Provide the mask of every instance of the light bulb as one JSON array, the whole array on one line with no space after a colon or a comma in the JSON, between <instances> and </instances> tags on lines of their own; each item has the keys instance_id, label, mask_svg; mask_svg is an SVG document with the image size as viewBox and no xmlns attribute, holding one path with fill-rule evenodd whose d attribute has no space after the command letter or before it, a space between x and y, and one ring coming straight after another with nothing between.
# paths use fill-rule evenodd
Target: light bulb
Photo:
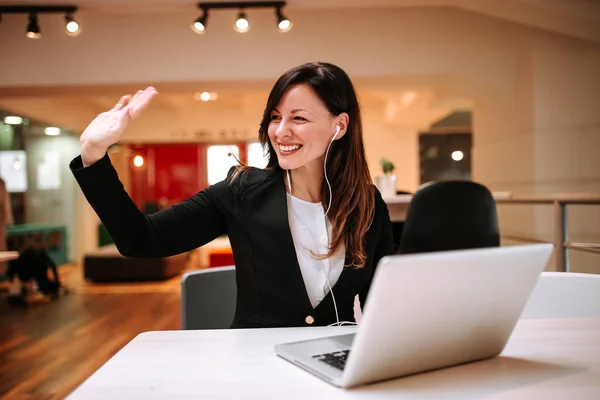
<instances>
[{"instance_id":1,"label":"light bulb","mask_svg":"<svg viewBox=\"0 0 600 400\"><path fill-rule=\"evenodd\" d=\"M236 21L235 20L235 24L234 28L237 32L244 33L250 30L250 25L246 15L244 12L240 12Z\"/></svg>"},{"instance_id":2,"label":"light bulb","mask_svg":"<svg viewBox=\"0 0 600 400\"><path fill-rule=\"evenodd\" d=\"M139 167L143 166L144 162L144 158L142 156L138 155L137 154L134 158L133 162L134 166L139 168Z\"/></svg>"},{"instance_id":3,"label":"light bulb","mask_svg":"<svg viewBox=\"0 0 600 400\"><path fill-rule=\"evenodd\" d=\"M464 154L462 151L458 150L457 151L453 151L451 154L451 158L455 161L460 161L464 158Z\"/></svg>"},{"instance_id":4,"label":"light bulb","mask_svg":"<svg viewBox=\"0 0 600 400\"><path fill-rule=\"evenodd\" d=\"M285 19L281 21L280 21L278 25L280 31L282 32L286 32L290 30L292 26L292 24L290 20Z\"/></svg>"},{"instance_id":5,"label":"light bulb","mask_svg":"<svg viewBox=\"0 0 600 400\"><path fill-rule=\"evenodd\" d=\"M61 129L57 127L47 127L44 130L45 135L54 136L60 135L61 131Z\"/></svg>"}]
</instances>

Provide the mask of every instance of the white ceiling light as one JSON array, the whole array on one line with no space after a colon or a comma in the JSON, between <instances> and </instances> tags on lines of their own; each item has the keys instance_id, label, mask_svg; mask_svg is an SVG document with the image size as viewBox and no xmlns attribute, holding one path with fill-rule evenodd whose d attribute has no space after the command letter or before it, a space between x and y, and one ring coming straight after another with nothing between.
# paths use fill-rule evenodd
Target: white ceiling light
<instances>
[{"instance_id":1,"label":"white ceiling light","mask_svg":"<svg viewBox=\"0 0 600 400\"><path fill-rule=\"evenodd\" d=\"M29 21L27 27L26 33L26 37L27 37L31 39L37 39L41 38L41 31L38 23L37 14L33 12L29 14Z\"/></svg>"},{"instance_id":2,"label":"white ceiling light","mask_svg":"<svg viewBox=\"0 0 600 400\"><path fill-rule=\"evenodd\" d=\"M464 158L464 154L462 151L458 150L451 152L451 158L455 161L460 161Z\"/></svg>"},{"instance_id":3,"label":"white ceiling light","mask_svg":"<svg viewBox=\"0 0 600 400\"><path fill-rule=\"evenodd\" d=\"M247 16L245 10L251 8L274 8L276 13L276 19L278 28L280 32L288 32L292 27L292 20L283 15L282 8L286 6L286 1L219 1L201 2L196 5L204 13L192 23L191 27L194 32L201 34L205 33L206 29L206 24L209 10L220 9L235 9L240 10L234 23L234 28L237 32L244 33L250 31L250 24Z\"/></svg>"},{"instance_id":4,"label":"white ceiling light","mask_svg":"<svg viewBox=\"0 0 600 400\"><path fill-rule=\"evenodd\" d=\"M39 5L0 5L0 15L9 14L28 14L28 21L26 27L26 37L33 39L38 39L42 37L41 31L38 18L41 14L54 14L59 13L65 15L65 30L68 35L75 36L79 34L81 30L81 27L73 17L73 14L78 10L77 6L64 4L54 5L41 4Z\"/></svg>"},{"instance_id":5,"label":"white ceiling light","mask_svg":"<svg viewBox=\"0 0 600 400\"><path fill-rule=\"evenodd\" d=\"M203 14L195 20L192 24L192 30L195 32L199 34L204 34L206 30L206 26L208 15L208 9L206 8L202 8Z\"/></svg>"},{"instance_id":6,"label":"white ceiling light","mask_svg":"<svg viewBox=\"0 0 600 400\"><path fill-rule=\"evenodd\" d=\"M133 160L133 163L135 167L142 167L144 163L144 159L142 156L138 155L136 155Z\"/></svg>"},{"instance_id":7,"label":"white ceiling light","mask_svg":"<svg viewBox=\"0 0 600 400\"><path fill-rule=\"evenodd\" d=\"M12 125L18 125L22 124L23 121L21 117L17 116L6 116L4 119L4 123Z\"/></svg>"},{"instance_id":8,"label":"white ceiling light","mask_svg":"<svg viewBox=\"0 0 600 400\"><path fill-rule=\"evenodd\" d=\"M73 17L71 13L67 13L65 16L65 30L68 36L76 36L80 34L81 32L80 26L78 23Z\"/></svg>"},{"instance_id":9,"label":"white ceiling light","mask_svg":"<svg viewBox=\"0 0 600 400\"><path fill-rule=\"evenodd\" d=\"M250 25L246 15L242 10L238 15L238 16L235 22L234 27L235 30L240 33L245 33L249 31L250 29Z\"/></svg>"},{"instance_id":10,"label":"white ceiling light","mask_svg":"<svg viewBox=\"0 0 600 400\"><path fill-rule=\"evenodd\" d=\"M411 91L407 91L402 94L402 98L401 102L404 107L407 107L411 105L415 100L417 96L417 92Z\"/></svg>"},{"instance_id":11,"label":"white ceiling light","mask_svg":"<svg viewBox=\"0 0 600 400\"><path fill-rule=\"evenodd\" d=\"M197 101L202 101L206 102L211 101L215 101L218 97L217 93L215 92L196 92L194 95L194 99Z\"/></svg>"},{"instance_id":12,"label":"white ceiling light","mask_svg":"<svg viewBox=\"0 0 600 400\"><path fill-rule=\"evenodd\" d=\"M292 24L291 20L282 14L281 7L277 7L276 11L276 15L278 23L278 27L280 32L287 32L291 29L293 24Z\"/></svg>"},{"instance_id":13,"label":"white ceiling light","mask_svg":"<svg viewBox=\"0 0 600 400\"><path fill-rule=\"evenodd\" d=\"M47 127L44 129L44 133L47 135L52 136L56 136L60 135L61 131L61 129L57 127Z\"/></svg>"}]
</instances>

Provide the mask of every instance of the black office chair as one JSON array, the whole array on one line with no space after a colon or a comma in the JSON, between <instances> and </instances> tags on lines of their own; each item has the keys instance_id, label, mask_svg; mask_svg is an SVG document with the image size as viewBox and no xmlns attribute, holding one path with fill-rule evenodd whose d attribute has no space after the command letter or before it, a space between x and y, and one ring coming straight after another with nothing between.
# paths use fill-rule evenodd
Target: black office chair
<instances>
[{"instance_id":1,"label":"black office chair","mask_svg":"<svg viewBox=\"0 0 600 400\"><path fill-rule=\"evenodd\" d=\"M183 275L181 281L181 295L182 329L187 330L212 329L228 329L232 323L236 307L237 289L235 270L234 266L208 268L190 272Z\"/></svg>"},{"instance_id":2,"label":"black office chair","mask_svg":"<svg viewBox=\"0 0 600 400\"><path fill-rule=\"evenodd\" d=\"M402 235L402 239L397 253L404 254L490 247L496 247L500 245L500 239L495 200L489 190L483 185L469 181L446 181L433 183L420 189L415 194L410 204Z\"/></svg>"}]
</instances>

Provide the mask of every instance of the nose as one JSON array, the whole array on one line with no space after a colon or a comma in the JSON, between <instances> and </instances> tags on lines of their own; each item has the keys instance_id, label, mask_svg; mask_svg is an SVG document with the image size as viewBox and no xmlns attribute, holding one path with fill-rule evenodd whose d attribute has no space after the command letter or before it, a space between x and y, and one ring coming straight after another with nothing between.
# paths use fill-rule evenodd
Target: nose
<instances>
[{"instance_id":1,"label":"nose","mask_svg":"<svg viewBox=\"0 0 600 400\"><path fill-rule=\"evenodd\" d=\"M286 121L282 119L279 123L275 132L275 136L278 138L283 138L291 135L291 132Z\"/></svg>"}]
</instances>

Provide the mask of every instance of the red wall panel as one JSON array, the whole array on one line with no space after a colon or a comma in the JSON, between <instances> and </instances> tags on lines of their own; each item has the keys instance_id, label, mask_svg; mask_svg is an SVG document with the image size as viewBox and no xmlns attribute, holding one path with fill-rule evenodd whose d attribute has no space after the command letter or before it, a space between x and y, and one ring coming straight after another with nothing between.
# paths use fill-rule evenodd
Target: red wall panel
<instances>
[{"instance_id":1,"label":"red wall panel","mask_svg":"<svg viewBox=\"0 0 600 400\"><path fill-rule=\"evenodd\" d=\"M182 201L201 190L201 183L199 177L201 164L198 159L198 149L199 145L190 145L182 144L180 145L163 145L153 147L154 153L154 182L149 182L153 188L153 193L156 199L167 199L170 204L177 203Z\"/></svg>"},{"instance_id":2,"label":"red wall panel","mask_svg":"<svg viewBox=\"0 0 600 400\"><path fill-rule=\"evenodd\" d=\"M207 188L207 144L150 144L131 146L131 155L129 161L131 181L130 193L133 200L140 209L148 202L157 202L163 207L181 202L201 190ZM247 143L236 143L240 149L240 162L247 163ZM134 166L133 160L136 155L144 157L144 164L141 168Z\"/></svg>"},{"instance_id":3,"label":"red wall panel","mask_svg":"<svg viewBox=\"0 0 600 400\"><path fill-rule=\"evenodd\" d=\"M131 196L138 207L142 208L146 202L158 202L163 206L175 204L184 200L206 187L206 159L202 155L205 151L205 144L165 144L156 145L132 146L132 154L130 158L129 166L131 173ZM144 166L140 167L133 166L133 158L137 155L142 155L145 160Z\"/></svg>"}]
</instances>

